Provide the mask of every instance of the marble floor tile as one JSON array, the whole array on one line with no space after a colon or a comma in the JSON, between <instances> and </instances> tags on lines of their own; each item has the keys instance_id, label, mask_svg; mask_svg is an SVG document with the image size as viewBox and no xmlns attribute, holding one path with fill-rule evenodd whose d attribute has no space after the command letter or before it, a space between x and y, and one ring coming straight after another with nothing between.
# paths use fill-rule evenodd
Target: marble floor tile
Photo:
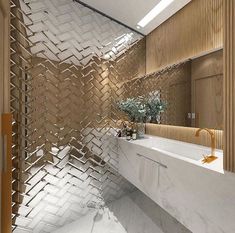
<instances>
[{"instance_id":1,"label":"marble floor tile","mask_svg":"<svg viewBox=\"0 0 235 233\"><path fill-rule=\"evenodd\" d=\"M85 216L74 222L65 226L53 233L191 233L187 229L160 207L140 191L136 191L119 199L111 203L107 206L98 210L95 209Z\"/></svg>"}]
</instances>

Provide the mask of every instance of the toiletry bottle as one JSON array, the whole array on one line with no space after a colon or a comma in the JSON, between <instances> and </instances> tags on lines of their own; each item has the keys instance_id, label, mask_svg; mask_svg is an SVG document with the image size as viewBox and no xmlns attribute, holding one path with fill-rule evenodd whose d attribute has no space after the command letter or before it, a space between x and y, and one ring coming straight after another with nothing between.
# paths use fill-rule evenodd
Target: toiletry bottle
<instances>
[{"instance_id":1,"label":"toiletry bottle","mask_svg":"<svg viewBox=\"0 0 235 233\"><path fill-rule=\"evenodd\" d=\"M127 128L126 133L126 140L129 140L127 141L131 140L131 132L130 128Z\"/></svg>"},{"instance_id":2,"label":"toiletry bottle","mask_svg":"<svg viewBox=\"0 0 235 233\"><path fill-rule=\"evenodd\" d=\"M123 123L123 128L121 130L121 137L126 137L127 129L127 127L125 123Z\"/></svg>"},{"instance_id":3,"label":"toiletry bottle","mask_svg":"<svg viewBox=\"0 0 235 233\"><path fill-rule=\"evenodd\" d=\"M134 129L132 135L132 139L135 140L137 139L137 133L136 129Z\"/></svg>"},{"instance_id":4,"label":"toiletry bottle","mask_svg":"<svg viewBox=\"0 0 235 233\"><path fill-rule=\"evenodd\" d=\"M121 132L120 128L117 132L116 136L119 137L121 137L122 132Z\"/></svg>"}]
</instances>

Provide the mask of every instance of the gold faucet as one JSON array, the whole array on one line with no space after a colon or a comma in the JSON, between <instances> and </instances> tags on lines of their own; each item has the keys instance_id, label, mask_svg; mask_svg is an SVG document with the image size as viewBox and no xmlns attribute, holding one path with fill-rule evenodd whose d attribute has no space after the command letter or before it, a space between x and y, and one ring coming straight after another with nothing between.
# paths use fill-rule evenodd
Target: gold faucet
<instances>
[{"instance_id":1,"label":"gold faucet","mask_svg":"<svg viewBox=\"0 0 235 233\"><path fill-rule=\"evenodd\" d=\"M200 132L203 130L207 131L210 134L211 138L211 154L209 155L204 155L204 158L202 162L205 163L209 163L213 161L219 157L216 157L215 154L215 150L216 146L215 143L216 145L215 139L215 135L213 131L207 128L201 128L197 130L195 134L196 137L199 137Z\"/></svg>"}]
</instances>

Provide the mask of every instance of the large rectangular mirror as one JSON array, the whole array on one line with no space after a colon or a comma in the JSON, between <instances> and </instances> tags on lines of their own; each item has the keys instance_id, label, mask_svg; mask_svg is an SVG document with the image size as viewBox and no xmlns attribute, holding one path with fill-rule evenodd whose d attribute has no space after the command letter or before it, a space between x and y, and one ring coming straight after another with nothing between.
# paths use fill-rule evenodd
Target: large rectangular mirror
<instances>
[{"instance_id":1,"label":"large rectangular mirror","mask_svg":"<svg viewBox=\"0 0 235 233\"><path fill-rule=\"evenodd\" d=\"M156 99L160 99L167 106L158 114L157 119L153 121L146 119L147 122L170 125L202 128L223 129L223 50L221 49L195 57L174 65L136 79L129 81L125 85L125 90L124 99L142 96L157 95Z\"/></svg>"}]
</instances>

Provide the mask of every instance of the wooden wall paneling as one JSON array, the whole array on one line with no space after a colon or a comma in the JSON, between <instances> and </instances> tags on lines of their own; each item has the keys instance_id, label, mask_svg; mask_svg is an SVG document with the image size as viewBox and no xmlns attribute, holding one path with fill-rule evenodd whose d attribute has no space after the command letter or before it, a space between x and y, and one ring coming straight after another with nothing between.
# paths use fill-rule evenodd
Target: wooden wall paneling
<instances>
[{"instance_id":1,"label":"wooden wall paneling","mask_svg":"<svg viewBox=\"0 0 235 233\"><path fill-rule=\"evenodd\" d=\"M220 50L209 54L192 60L192 73L191 71L192 79L192 112L196 114L196 119L192 119L192 126L201 128L205 127L219 129L223 129L223 52L224 51Z\"/></svg>"},{"instance_id":2,"label":"wooden wall paneling","mask_svg":"<svg viewBox=\"0 0 235 233\"><path fill-rule=\"evenodd\" d=\"M225 146L224 153L224 168L229 171L235 172L235 80L235 21L235 0L224 0L224 26L225 24L224 31L224 115L224 142Z\"/></svg>"},{"instance_id":3,"label":"wooden wall paneling","mask_svg":"<svg viewBox=\"0 0 235 233\"><path fill-rule=\"evenodd\" d=\"M210 53L206 55L196 58L192 60L192 78L194 79L203 77L207 77L219 74L223 74L223 49L220 49L220 50L213 52Z\"/></svg>"},{"instance_id":4,"label":"wooden wall paneling","mask_svg":"<svg viewBox=\"0 0 235 233\"><path fill-rule=\"evenodd\" d=\"M185 142L197 144L210 147L211 145L211 140L210 136L207 132L203 131L201 132L200 137L195 137L195 133L197 129L198 128L187 127L173 126L169 125L151 124L147 123L149 124L146 124L146 133L152 135L168 138ZM215 130L216 142L216 148L221 149L223 149L223 131L221 130Z\"/></svg>"},{"instance_id":5,"label":"wooden wall paneling","mask_svg":"<svg viewBox=\"0 0 235 233\"><path fill-rule=\"evenodd\" d=\"M9 80L10 76L10 43L9 39L10 29L10 5L8 0L0 0L0 10L2 14L3 20L0 21L1 33L1 39L3 39L3 42L0 42L3 46L1 53L0 60L3 59L2 61L3 67L0 68L2 68L3 89L3 111L5 112L9 112L10 110L10 84Z\"/></svg>"},{"instance_id":6,"label":"wooden wall paneling","mask_svg":"<svg viewBox=\"0 0 235 233\"><path fill-rule=\"evenodd\" d=\"M2 54L4 46L3 40L4 42L3 33L2 33L0 35L0 72L0 112L1 116L0 117L2 117L3 111L3 82L3 69L1 69L2 66L3 68L3 62L4 58ZM2 151L3 139L1 134L0 139L1 139L0 142L1 143L0 146L1 150L0 151L0 172L1 175L0 180L0 200L3 200L2 199L2 168L2 155L3 157ZM1 33L3 30L3 23L4 21L2 9L0 11L0 29ZM0 120L0 132L2 132L2 125ZM0 201L0 210L2 210L2 202ZM0 211L0 218L1 219L2 219L2 211ZM2 232L1 229L1 220L0 219L0 231L1 232Z\"/></svg>"},{"instance_id":7,"label":"wooden wall paneling","mask_svg":"<svg viewBox=\"0 0 235 233\"><path fill-rule=\"evenodd\" d=\"M194 80L194 96L195 101L194 108L193 112L196 113L195 127L202 128L223 129L223 75L216 75L212 76L206 77Z\"/></svg>"},{"instance_id":8,"label":"wooden wall paneling","mask_svg":"<svg viewBox=\"0 0 235 233\"><path fill-rule=\"evenodd\" d=\"M180 61L193 57L203 52L212 50L223 46L223 21L222 6L223 0L193 0L187 5L161 25L149 34L146 38L146 72L149 73L153 72L167 65L177 63Z\"/></svg>"},{"instance_id":9,"label":"wooden wall paneling","mask_svg":"<svg viewBox=\"0 0 235 233\"><path fill-rule=\"evenodd\" d=\"M171 102L168 107L167 114L168 121L170 125L185 126L190 126L189 123L190 123L188 120L187 115L190 111L190 86L189 84L186 80L185 82L181 82L174 84L170 85L169 98ZM177 101L174 100L178 99L177 100Z\"/></svg>"},{"instance_id":10,"label":"wooden wall paneling","mask_svg":"<svg viewBox=\"0 0 235 233\"><path fill-rule=\"evenodd\" d=\"M9 82L10 76L10 60L9 56L10 52L10 42L9 38L10 26L9 19L10 21L10 6L9 1L5 0L0 0L0 139L1 137L0 146L0 208L0 220L1 218L0 227L0 233L11 233L11 156L10 152L11 146L11 137L6 134L10 126L11 122L5 122L6 119L4 113L8 113L10 110L10 80ZM5 136L8 136L8 143L5 151L3 147ZM5 166L8 165L8 167Z\"/></svg>"}]
</instances>

